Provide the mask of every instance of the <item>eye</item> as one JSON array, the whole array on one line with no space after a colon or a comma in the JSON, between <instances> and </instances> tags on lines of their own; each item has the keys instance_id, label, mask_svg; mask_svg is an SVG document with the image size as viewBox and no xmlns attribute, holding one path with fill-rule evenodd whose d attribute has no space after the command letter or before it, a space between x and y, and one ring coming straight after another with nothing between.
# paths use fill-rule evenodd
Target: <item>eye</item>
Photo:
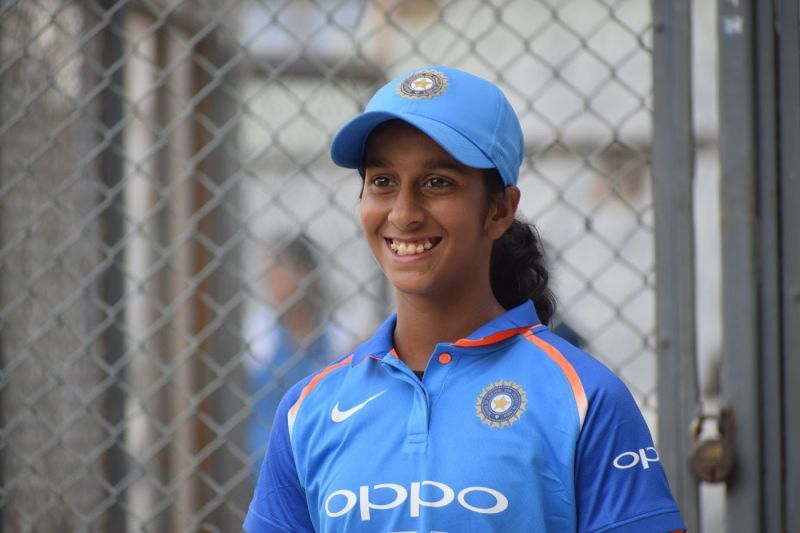
<instances>
[{"instance_id":1,"label":"eye","mask_svg":"<svg viewBox=\"0 0 800 533\"><path fill-rule=\"evenodd\" d=\"M424 186L431 188L440 188L452 186L451 181L447 179L440 176L432 176L425 182Z\"/></svg>"},{"instance_id":2,"label":"eye","mask_svg":"<svg viewBox=\"0 0 800 533\"><path fill-rule=\"evenodd\" d=\"M378 175L370 178L370 182L373 186L378 187L387 187L391 185L391 180L388 176Z\"/></svg>"}]
</instances>

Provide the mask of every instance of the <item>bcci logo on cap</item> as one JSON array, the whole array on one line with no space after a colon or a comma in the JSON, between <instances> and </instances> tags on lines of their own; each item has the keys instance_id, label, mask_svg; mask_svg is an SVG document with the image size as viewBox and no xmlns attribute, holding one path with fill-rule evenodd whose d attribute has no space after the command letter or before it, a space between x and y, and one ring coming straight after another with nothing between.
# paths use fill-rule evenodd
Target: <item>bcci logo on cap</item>
<instances>
[{"instance_id":1,"label":"bcci logo on cap","mask_svg":"<svg viewBox=\"0 0 800 533\"><path fill-rule=\"evenodd\" d=\"M430 70L416 71L402 80L398 86L398 93L401 97L413 99L426 99L436 97L443 93L447 86L447 77L441 72Z\"/></svg>"},{"instance_id":2,"label":"bcci logo on cap","mask_svg":"<svg viewBox=\"0 0 800 533\"><path fill-rule=\"evenodd\" d=\"M527 395L524 389L517 384L509 381L500 381L491 384L482 391L478 396L476 404L476 414L483 423L494 428L508 427L518 420L527 406Z\"/></svg>"}]
</instances>

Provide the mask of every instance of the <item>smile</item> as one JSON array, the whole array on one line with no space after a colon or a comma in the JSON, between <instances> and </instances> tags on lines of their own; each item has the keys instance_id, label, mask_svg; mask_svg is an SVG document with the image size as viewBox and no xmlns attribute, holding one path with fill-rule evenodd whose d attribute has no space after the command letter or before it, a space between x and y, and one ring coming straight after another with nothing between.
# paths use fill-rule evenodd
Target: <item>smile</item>
<instances>
[{"instance_id":1,"label":"smile","mask_svg":"<svg viewBox=\"0 0 800 533\"><path fill-rule=\"evenodd\" d=\"M441 241L441 237L435 237L411 241L407 241L396 239L385 239L390 248L396 255L403 256L421 254L433 248Z\"/></svg>"}]
</instances>

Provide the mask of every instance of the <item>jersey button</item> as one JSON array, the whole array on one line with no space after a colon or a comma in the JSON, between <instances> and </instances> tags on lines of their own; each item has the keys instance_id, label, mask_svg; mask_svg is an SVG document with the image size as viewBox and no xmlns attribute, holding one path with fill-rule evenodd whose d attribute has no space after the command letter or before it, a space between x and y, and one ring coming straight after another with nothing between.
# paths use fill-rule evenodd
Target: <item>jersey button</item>
<instances>
[{"instance_id":1,"label":"jersey button","mask_svg":"<svg viewBox=\"0 0 800 533\"><path fill-rule=\"evenodd\" d=\"M449 364L452 360L452 358L451 354L444 352L446 353L441 353L438 358L438 360L440 364L445 365Z\"/></svg>"}]
</instances>

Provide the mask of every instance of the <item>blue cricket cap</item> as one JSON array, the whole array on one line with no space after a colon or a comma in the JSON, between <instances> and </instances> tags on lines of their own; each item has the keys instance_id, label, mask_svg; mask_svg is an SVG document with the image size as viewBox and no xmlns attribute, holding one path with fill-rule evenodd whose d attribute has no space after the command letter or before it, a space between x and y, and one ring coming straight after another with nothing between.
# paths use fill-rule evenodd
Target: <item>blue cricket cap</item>
<instances>
[{"instance_id":1,"label":"blue cricket cap","mask_svg":"<svg viewBox=\"0 0 800 533\"><path fill-rule=\"evenodd\" d=\"M435 141L457 161L473 168L496 168L506 186L516 185L523 157L524 141L522 130L515 112L500 89L488 81L463 71L443 66L431 66L417 69L397 77L379 89L369 102L364 112L351 120L336 134L331 147L331 156L334 163L342 167L356 169L360 167L367 138L377 125L393 119L400 119L416 127Z\"/></svg>"}]
</instances>

